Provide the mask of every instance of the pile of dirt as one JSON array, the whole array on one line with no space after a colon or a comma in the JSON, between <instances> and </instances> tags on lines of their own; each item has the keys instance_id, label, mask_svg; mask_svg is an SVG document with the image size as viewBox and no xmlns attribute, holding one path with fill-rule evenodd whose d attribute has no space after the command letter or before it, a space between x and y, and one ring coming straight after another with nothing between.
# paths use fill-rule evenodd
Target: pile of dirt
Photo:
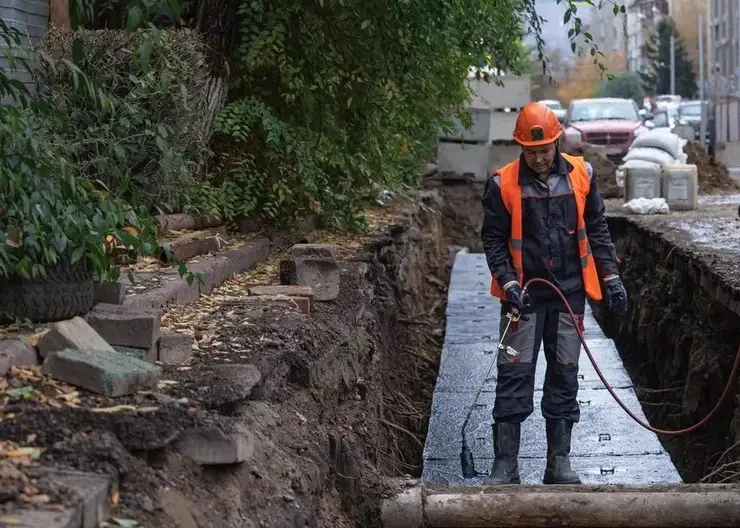
<instances>
[{"instance_id":1,"label":"pile of dirt","mask_svg":"<svg viewBox=\"0 0 740 528\"><path fill-rule=\"evenodd\" d=\"M695 164L698 170L699 190L700 194L716 194L726 192L735 192L740 191L740 185L730 174L726 166L721 162L710 156L697 142L689 142L684 146L684 151L688 157L687 164Z\"/></svg>"},{"instance_id":2,"label":"pile of dirt","mask_svg":"<svg viewBox=\"0 0 740 528\"><path fill-rule=\"evenodd\" d=\"M570 147L566 153L575 156L582 156L586 161L590 163L596 173L599 192L604 199L614 198L618 198L622 196L622 190L617 184L616 173L617 166L596 148L591 147L587 145L574 145Z\"/></svg>"}]
</instances>

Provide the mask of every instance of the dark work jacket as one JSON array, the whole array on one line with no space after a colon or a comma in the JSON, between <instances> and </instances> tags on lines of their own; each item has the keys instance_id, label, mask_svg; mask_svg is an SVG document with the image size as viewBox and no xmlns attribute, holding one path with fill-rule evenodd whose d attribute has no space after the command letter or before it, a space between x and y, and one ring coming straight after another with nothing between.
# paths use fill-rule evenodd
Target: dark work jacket
<instances>
[{"instance_id":1,"label":"dark work jacket","mask_svg":"<svg viewBox=\"0 0 740 528\"><path fill-rule=\"evenodd\" d=\"M577 241L577 214L575 198L567 175L574 167L559 154L546 184L540 181L521 156L519 182L522 193L522 214L523 242L522 253L524 281L534 277L543 278L555 283L565 295L569 295L583 289L580 260ZM493 174L487 180L483 199L484 215L481 237L489 268L492 274L497 274L500 286L517 279L508 246L511 233L511 217L502 200L499 174ZM586 162L591 183L584 214L587 234L600 279L618 272L616 252L606 223L604 203L597 189L596 176L592 166ZM552 298L554 294L546 285L534 284L529 291L535 297Z\"/></svg>"}]
</instances>

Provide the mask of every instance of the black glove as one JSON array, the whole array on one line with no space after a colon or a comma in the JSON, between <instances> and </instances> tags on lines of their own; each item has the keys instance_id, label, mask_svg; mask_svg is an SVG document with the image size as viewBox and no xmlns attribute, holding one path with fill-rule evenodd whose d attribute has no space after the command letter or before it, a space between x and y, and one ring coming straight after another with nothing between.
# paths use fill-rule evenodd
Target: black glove
<instances>
[{"instance_id":1,"label":"black glove","mask_svg":"<svg viewBox=\"0 0 740 528\"><path fill-rule=\"evenodd\" d=\"M524 293L520 285L517 283L511 285L506 291L506 298L508 305L509 311L516 315L521 316L522 312L529 304L529 293Z\"/></svg>"},{"instance_id":2,"label":"black glove","mask_svg":"<svg viewBox=\"0 0 740 528\"><path fill-rule=\"evenodd\" d=\"M617 277L610 280L606 281L606 290L607 304L610 311L619 316L623 316L626 312L628 307L628 301L627 294L622 281L620 277Z\"/></svg>"}]
</instances>

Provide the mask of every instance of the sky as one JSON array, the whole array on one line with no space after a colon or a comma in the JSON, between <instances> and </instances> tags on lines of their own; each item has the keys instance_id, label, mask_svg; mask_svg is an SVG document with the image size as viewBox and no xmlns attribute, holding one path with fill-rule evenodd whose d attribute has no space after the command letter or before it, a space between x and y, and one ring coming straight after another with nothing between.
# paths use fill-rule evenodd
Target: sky
<instances>
[{"instance_id":1,"label":"sky","mask_svg":"<svg viewBox=\"0 0 740 528\"><path fill-rule=\"evenodd\" d=\"M542 35L548 49L560 48L567 55L571 54L570 43L567 37L567 30L563 23L563 17L565 10L564 4L557 4L555 0L536 0L536 7L538 15L546 20L542 26ZM578 10L578 16L586 23L588 19L588 11L593 8L588 6ZM527 42L534 44L534 37L529 37Z\"/></svg>"}]
</instances>

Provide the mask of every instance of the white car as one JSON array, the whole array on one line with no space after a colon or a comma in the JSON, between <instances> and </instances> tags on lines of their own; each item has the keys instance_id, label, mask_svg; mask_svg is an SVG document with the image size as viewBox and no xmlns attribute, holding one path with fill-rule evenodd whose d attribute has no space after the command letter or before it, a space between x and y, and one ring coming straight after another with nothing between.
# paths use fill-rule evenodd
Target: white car
<instances>
[{"instance_id":1,"label":"white car","mask_svg":"<svg viewBox=\"0 0 740 528\"><path fill-rule=\"evenodd\" d=\"M567 111L561 104L558 100L540 100L539 103L543 104L549 107L556 115L561 122L563 121L566 115Z\"/></svg>"}]
</instances>

